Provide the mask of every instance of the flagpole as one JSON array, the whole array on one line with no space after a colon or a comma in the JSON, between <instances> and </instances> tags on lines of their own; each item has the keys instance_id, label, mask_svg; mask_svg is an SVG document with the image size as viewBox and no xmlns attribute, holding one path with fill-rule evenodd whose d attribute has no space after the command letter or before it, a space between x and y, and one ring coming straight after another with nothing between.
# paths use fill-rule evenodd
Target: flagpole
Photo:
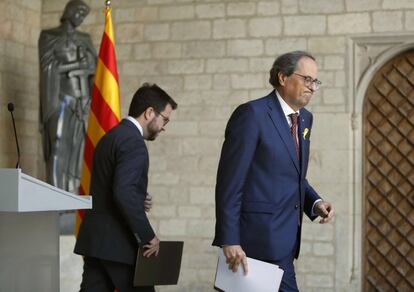
<instances>
[{"instance_id":1,"label":"flagpole","mask_svg":"<svg viewBox=\"0 0 414 292\"><path fill-rule=\"evenodd\" d=\"M106 8L110 8L111 6L111 0L106 0L105 3Z\"/></svg>"}]
</instances>

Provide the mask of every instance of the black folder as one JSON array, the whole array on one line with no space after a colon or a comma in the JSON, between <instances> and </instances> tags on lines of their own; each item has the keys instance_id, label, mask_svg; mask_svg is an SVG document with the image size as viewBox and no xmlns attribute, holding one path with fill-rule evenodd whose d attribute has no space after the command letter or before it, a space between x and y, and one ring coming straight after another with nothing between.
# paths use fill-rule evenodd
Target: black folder
<instances>
[{"instance_id":1,"label":"black folder","mask_svg":"<svg viewBox=\"0 0 414 292\"><path fill-rule=\"evenodd\" d=\"M134 286L144 286L167 285L176 285L178 281L180 271L183 248L183 241L161 241L158 256L152 256L148 258L143 256L143 250L141 247L138 252L136 263L134 279Z\"/></svg>"}]
</instances>

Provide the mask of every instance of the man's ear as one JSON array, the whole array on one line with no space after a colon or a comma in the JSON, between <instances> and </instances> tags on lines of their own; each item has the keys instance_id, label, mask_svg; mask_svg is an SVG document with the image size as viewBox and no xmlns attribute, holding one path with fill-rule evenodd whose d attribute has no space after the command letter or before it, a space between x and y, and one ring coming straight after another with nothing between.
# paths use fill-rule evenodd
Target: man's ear
<instances>
[{"instance_id":1,"label":"man's ear","mask_svg":"<svg viewBox=\"0 0 414 292\"><path fill-rule=\"evenodd\" d=\"M286 81L287 76L285 75L281 72L279 72L277 77L278 77L279 84L282 86L284 86Z\"/></svg>"},{"instance_id":2,"label":"man's ear","mask_svg":"<svg viewBox=\"0 0 414 292\"><path fill-rule=\"evenodd\" d=\"M155 112L153 108L152 107L148 107L144 112L144 118L147 120L151 120L155 114Z\"/></svg>"}]
</instances>

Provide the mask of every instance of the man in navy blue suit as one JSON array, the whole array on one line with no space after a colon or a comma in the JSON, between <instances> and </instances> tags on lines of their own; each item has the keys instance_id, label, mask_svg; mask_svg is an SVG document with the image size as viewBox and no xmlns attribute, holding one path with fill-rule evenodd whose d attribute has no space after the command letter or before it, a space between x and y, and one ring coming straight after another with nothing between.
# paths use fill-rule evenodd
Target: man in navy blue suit
<instances>
[{"instance_id":1,"label":"man in navy blue suit","mask_svg":"<svg viewBox=\"0 0 414 292\"><path fill-rule=\"evenodd\" d=\"M306 178L309 156L309 145L313 118L311 113L304 108L310 100L314 92L318 90L321 84L317 77L317 65L315 59L311 54L301 51L294 51L280 56L275 61L270 72L270 82L275 89L267 96L240 105L233 113L228 123L217 174L216 193L216 227L213 245L222 247L230 269L236 271L241 263L245 272L248 272L246 256L277 264L285 271L279 291L298 291L293 263L299 254L303 212L313 221L316 217L321 216L320 223L326 223L332 218L334 211L333 205L323 200L311 186Z\"/></svg>"},{"instance_id":2,"label":"man in navy blue suit","mask_svg":"<svg viewBox=\"0 0 414 292\"><path fill-rule=\"evenodd\" d=\"M84 268L80 292L112 292L116 289L121 292L155 292L154 287L133 287L134 269L138 248L143 248L145 256L157 255L159 250L159 240L153 230L147 217L146 213L152 202L147 193L149 161L147 148L144 140L155 140L159 133L165 130L165 126L169 121L171 113L178 106L175 102L166 92L156 85L143 84L134 95L130 105L128 116L103 136L97 145L94 153L91 180L91 191L93 202L93 210L87 210L80 228L74 252L84 256Z\"/></svg>"}]
</instances>

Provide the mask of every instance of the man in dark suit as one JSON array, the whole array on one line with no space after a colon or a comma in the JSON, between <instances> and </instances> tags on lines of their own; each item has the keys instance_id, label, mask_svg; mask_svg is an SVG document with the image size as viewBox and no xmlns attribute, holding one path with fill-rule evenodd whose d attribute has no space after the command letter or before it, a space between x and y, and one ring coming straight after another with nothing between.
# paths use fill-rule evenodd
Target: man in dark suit
<instances>
[{"instance_id":1,"label":"man in dark suit","mask_svg":"<svg viewBox=\"0 0 414 292\"><path fill-rule=\"evenodd\" d=\"M164 91L156 85L145 84L135 93L130 106L128 116L106 134L98 143L94 153L91 180L91 191L93 202L93 209L87 211L80 228L74 252L84 256L84 267L81 291L113 292L115 288L120 292L137 291L155 291L153 287L133 287L134 266L138 248L144 248L144 256L157 255L159 250L159 241L152 228L145 212L152 202L147 193L149 160L146 146L144 140L154 140L160 132L164 131L172 112L177 106L176 102Z\"/></svg>"},{"instance_id":2,"label":"man in dark suit","mask_svg":"<svg viewBox=\"0 0 414 292\"><path fill-rule=\"evenodd\" d=\"M282 55L276 59L270 72L270 82L276 89L265 97L242 104L234 111L227 125L217 176L216 193L216 230L213 245L222 247L230 269L237 271L239 264L243 266L245 273L248 272L246 256L277 264L285 271L279 291L298 291L293 263L299 254L303 211L311 220L321 215L320 223L327 223L335 213L332 204L322 200L306 179L309 155L309 146L313 116L305 108L314 92L319 89L321 82L317 80L317 67L314 57L305 52L296 51Z\"/></svg>"}]
</instances>

